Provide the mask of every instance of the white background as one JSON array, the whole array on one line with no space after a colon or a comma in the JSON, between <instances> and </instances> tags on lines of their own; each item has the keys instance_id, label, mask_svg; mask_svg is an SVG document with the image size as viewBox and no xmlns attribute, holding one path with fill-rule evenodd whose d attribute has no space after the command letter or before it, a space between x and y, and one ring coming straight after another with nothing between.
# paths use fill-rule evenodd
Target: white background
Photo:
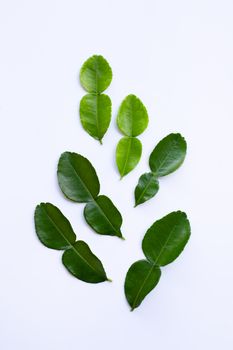
<instances>
[{"instance_id":1,"label":"white background","mask_svg":"<svg viewBox=\"0 0 233 350\"><path fill-rule=\"evenodd\" d=\"M186 350L231 350L233 346L232 326L233 304L232 298L233 242L232 217L233 177L232 156L233 136L233 0L175 0L114 1L0 0L0 52L1 177L0 330L0 346L2 350L132 349L136 350L148 348ZM132 262L142 258L141 241L147 228L157 219L178 208L186 211L192 225L192 237L184 252L177 261L163 269L162 277L158 286L133 313L129 311L123 291L125 273ZM123 215L123 231L126 241L97 235L88 228L82 217L83 206L65 200L59 190L56 179L56 165L60 154L66 150L78 152L89 158L97 170L101 184L101 193L110 196ZM94 285L83 283L69 275L61 264L61 252L46 249L38 240L34 231L33 214L36 204L42 201L49 201L57 205L70 220L79 239L84 239L101 259L112 282ZM105 55L113 70L114 78L107 92L112 99L113 108L112 122L102 147L84 131L79 123L78 108L79 102L84 93L78 82L79 70L84 60L95 53ZM120 182L114 160L115 147L121 136L115 125L116 113L122 99L129 93L137 94L147 107L150 118L149 128L140 136L143 146L143 156L137 168ZM175 173L160 180L161 187L157 197L133 210L133 191L140 174L148 170L148 156L157 142L170 132L180 132L187 138L188 152L184 165Z\"/></svg>"}]
</instances>

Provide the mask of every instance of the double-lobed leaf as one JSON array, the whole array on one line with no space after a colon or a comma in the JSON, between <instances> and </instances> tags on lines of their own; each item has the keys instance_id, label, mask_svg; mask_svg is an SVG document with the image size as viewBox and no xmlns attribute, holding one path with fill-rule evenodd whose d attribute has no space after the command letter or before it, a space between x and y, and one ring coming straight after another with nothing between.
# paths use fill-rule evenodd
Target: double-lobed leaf
<instances>
[{"instance_id":1,"label":"double-lobed leaf","mask_svg":"<svg viewBox=\"0 0 233 350\"><path fill-rule=\"evenodd\" d=\"M176 134L172 133L167 136L160 141L155 147L150 156L149 162L151 173L146 173L141 176L135 189L135 206L143 203L151 198L158 192L159 186L158 178L169 174L173 172L181 166L185 158L186 154L187 146L186 142L184 138L180 133Z\"/></svg>"},{"instance_id":2,"label":"double-lobed leaf","mask_svg":"<svg viewBox=\"0 0 233 350\"><path fill-rule=\"evenodd\" d=\"M139 161L141 157L142 151L142 147L141 142L137 138L131 137L123 137L119 142L117 146L116 153L116 161L121 178L126 175L132 170L135 168Z\"/></svg>"},{"instance_id":3,"label":"double-lobed leaf","mask_svg":"<svg viewBox=\"0 0 233 350\"><path fill-rule=\"evenodd\" d=\"M57 172L59 185L65 196L73 201L81 203L87 203L84 210L84 216L88 224L98 233L104 235L117 236L122 238L121 230L120 230L122 223L122 217L118 210L109 198L103 195L99 196L100 186L98 178L95 170L91 163L84 157L76 153L66 152L61 155L58 164L58 170Z\"/></svg>"},{"instance_id":4,"label":"double-lobed leaf","mask_svg":"<svg viewBox=\"0 0 233 350\"><path fill-rule=\"evenodd\" d=\"M87 244L82 241L76 241L76 236L69 221L68 220L57 207L50 203L41 203L36 207L34 219L36 232L39 239L46 247L59 250L65 250L62 259L64 265L71 274L83 281L90 283L98 283L108 280L103 266L101 262L91 251Z\"/></svg>"},{"instance_id":5,"label":"double-lobed leaf","mask_svg":"<svg viewBox=\"0 0 233 350\"><path fill-rule=\"evenodd\" d=\"M112 80L112 71L110 66L104 57L100 55L94 55L86 60L81 68L80 75L80 82L82 86L87 92L95 94L99 94L108 88Z\"/></svg>"},{"instance_id":6,"label":"double-lobed leaf","mask_svg":"<svg viewBox=\"0 0 233 350\"><path fill-rule=\"evenodd\" d=\"M147 128L149 119L148 118L147 110L139 98L131 94L126 97L121 104L118 112L117 119L118 128L122 132L124 136L119 142L116 149L116 161L117 165L121 178L126 175L135 168L140 160L142 152L142 147L141 143L138 139L134 138L139 135Z\"/></svg>"},{"instance_id":7,"label":"double-lobed leaf","mask_svg":"<svg viewBox=\"0 0 233 350\"><path fill-rule=\"evenodd\" d=\"M83 128L94 138L98 140L102 143L102 139L106 132L109 126L111 119L111 100L107 95L103 94L99 95L87 94L80 100L80 117Z\"/></svg>"},{"instance_id":8,"label":"double-lobed leaf","mask_svg":"<svg viewBox=\"0 0 233 350\"><path fill-rule=\"evenodd\" d=\"M125 281L125 292L126 298L132 310L138 306L146 296L157 284L159 280L161 272L160 271L160 266L164 266L175 260L181 253L188 241L191 233L190 225L185 212L177 211L169 214L156 222L149 228L144 237L142 244L142 249L147 260L140 260L133 264L128 270Z\"/></svg>"},{"instance_id":9,"label":"double-lobed leaf","mask_svg":"<svg viewBox=\"0 0 233 350\"><path fill-rule=\"evenodd\" d=\"M132 94L129 94L123 101L120 106L117 117L117 121L118 127L122 133L126 136L131 137L135 137L141 134L147 128L149 119L148 118L147 110L139 98Z\"/></svg>"}]
</instances>

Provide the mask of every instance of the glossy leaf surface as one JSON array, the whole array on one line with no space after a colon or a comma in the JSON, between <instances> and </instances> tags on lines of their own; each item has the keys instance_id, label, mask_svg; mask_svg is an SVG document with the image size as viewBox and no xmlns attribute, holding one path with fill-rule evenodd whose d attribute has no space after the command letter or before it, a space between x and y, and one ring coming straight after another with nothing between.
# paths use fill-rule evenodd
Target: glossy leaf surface
<instances>
[{"instance_id":1,"label":"glossy leaf surface","mask_svg":"<svg viewBox=\"0 0 233 350\"><path fill-rule=\"evenodd\" d=\"M100 186L98 178L94 168L90 162L84 157L76 153L66 152L61 155L59 160L57 173L59 185L62 191L67 198L76 202L88 202L96 198L100 190Z\"/></svg>"},{"instance_id":2,"label":"glossy leaf surface","mask_svg":"<svg viewBox=\"0 0 233 350\"><path fill-rule=\"evenodd\" d=\"M122 237L121 230L120 230L122 223L122 218L120 213L109 198L103 195L99 195L95 201L90 202L85 206L84 213L85 218L87 222L96 232L100 234L107 235Z\"/></svg>"},{"instance_id":3,"label":"glossy leaf surface","mask_svg":"<svg viewBox=\"0 0 233 350\"><path fill-rule=\"evenodd\" d=\"M138 185L136 186L135 191L135 206L136 206L143 203L153 197L158 192L159 188L159 183L155 174L151 173L144 173L139 179Z\"/></svg>"},{"instance_id":4,"label":"glossy leaf surface","mask_svg":"<svg viewBox=\"0 0 233 350\"><path fill-rule=\"evenodd\" d=\"M139 135L147 128L148 124L148 116L147 111L141 100L134 95L128 95L123 101L119 109L117 117L117 123L120 130L124 135L130 137L134 137Z\"/></svg>"},{"instance_id":5,"label":"glossy leaf surface","mask_svg":"<svg viewBox=\"0 0 233 350\"><path fill-rule=\"evenodd\" d=\"M61 212L57 207L50 203L42 203L36 207L34 219L36 232L39 239L46 247L59 250L63 250L70 247L76 240L76 236L73 230L71 225L65 216Z\"/></svg>"},{"instance_id":6,"label":"glossy leaf surface","mask_svg":"<svg viewBox=\"0 0 233 350\"><path fill-rule=\"evenodd\" d=\"M180 211L176 211L169 214L161 219L157 221L150 227L146 233L142 243L142 248L145 255L148 260L156 265L163 266L168 264L175 260L181 253L190 237L191 231L189 222L185 213Z\"/></svg>"},{"instance_id":7,"label":"glossy leaf surface","mask_svg":"<svg viewBox=\"0 0 233 350\"><path fill-rule=\"evenodd\" d=\"M83 128L93 137L101 142L101 141L109 126L111 118L111 100L107 95L103 94L99 95L87 94L81 99L80 106L80 117Z\"/></svg>"},{"instance_id":8,"label":"glossy leaf surface","mask_svg":"<svg viewBox=\"0 0 233 350\"><path fill-rule=\"evenodd\" d=\"M124 176L134 169L138 163L141 157L142 151L142 147L141 143L137 138L131 137L123 137L119 142L117 146L116 153L116 161L120 175L121 175L122 178Z\"/></svg>"},{"instance_id":9,"label":"glossy leaf surface","mask_svg":"<svg viewBox=\"0 0 233 350\"><path fill-rule=\"evenodd\" d=\"M89 247L85 242L81 241L76 241L73 247L69 249L64 252L62 257L62 261L64 265L72 275L83 281L90 283L99 283L108 280L105 271L101 262L92 252Z\"/></svg>"},{"instance_id":10,"label":"glossy leaf surface","mask_svg":"<svg viewBox=\"0 0 233 350\"><path fill-rule=\"evenodd\" d=\"M160 141L154 149L151 154L149 159L149 163L151 170L155 173L157 177L161 177L169 174L173 172L180 167L184 160L186 155L186 151L187 147L185 139L179 134L170 134Z\"/></svg>"},{"instance_id":11,"label":"glossy leaf surface","mask_svg":"<svg viewBox=\"0 0 233 350\"><path fill-rule=\"evenodd\" d=\"M106 89L107 89L110 84L112 80L112 72L111 68L106 60L103 56L99 55L94 55L85 61L81 69L80 74L80 82L84 89L88 92L97 94L102 92Z\"/></svg>"},{"instance_id":12,"label":"glossy leaf surface","mask_svg":"<svg viewBox=\"0 0 233 350\"><path fill-rule=\"evenodd\" d=\"M160 268L149 262L145 260L140 260L131 265L128 271L126 276L124 290L125 288L125 294L132 311L141 304L141 303L151 290L153 290L159 281L161 274Z\"/></svg>"}]
</instances>

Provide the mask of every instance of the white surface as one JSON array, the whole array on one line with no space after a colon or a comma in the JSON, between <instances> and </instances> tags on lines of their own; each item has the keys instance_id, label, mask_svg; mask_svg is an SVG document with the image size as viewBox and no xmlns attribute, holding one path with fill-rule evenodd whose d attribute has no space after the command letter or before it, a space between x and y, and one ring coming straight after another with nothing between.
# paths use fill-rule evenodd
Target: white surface
<instances>
[{"instance_id":1,"label":"white surface","mask_svg":"<svg viewBox=\"0 0 233 350\"><path fill-rule=\"evenodd\" d=\"M1 0L0 17L1 64L0 70L1 158L1 206L0 301L0 349L5 350L36 350L143 349L150 348L182 350L229 350L233 349L232 322L233 307L232 303L233 285L232 278L233 256L232 207L233 185L232 149L233 105L233 4L231 0L159 1L113 1ZM164 268L160 284L145 300L140 308L131 313L124 298L123 287L125 273L132 262L143 257L140 242L146 230L155 220L176 209L186 210L192 225L192 237L182 256L176 262ZM66 150L76 151L88 157L96 168L101 182L101 193L109 195L122 213L124 218L123 231L126 241L97 235L88 228L82 217L83 206L69 202L62 197L56 182L56 166L60 153ZM108 274L115 282L90 286L73 278L65 271L60 261L61 253L47 249L39 243L34 232L33 213L35 205L42 201L50 201L59 207L70 220L79 238L87 241L93 250L102 260ZM80 125L77 109L84 92L78 82L79 69L84 60L94 53L103 54L111 64L114 74L113 82L107 92L113 101L113 119L102 147L85 132ZM147 106L150 117L149 129L139 137L143 143L143 156L139 166L120 183L114 163L114 149L121 136L115 125L115 115L121 101L129 92L138 95ZM156 198L133 210L133 190L140 174L148 170L148 157L156 142L170 132L181 132L188 141L188 155L183 167L172 175L161 180L161 188Z\"/></svg>"}]
</instances>

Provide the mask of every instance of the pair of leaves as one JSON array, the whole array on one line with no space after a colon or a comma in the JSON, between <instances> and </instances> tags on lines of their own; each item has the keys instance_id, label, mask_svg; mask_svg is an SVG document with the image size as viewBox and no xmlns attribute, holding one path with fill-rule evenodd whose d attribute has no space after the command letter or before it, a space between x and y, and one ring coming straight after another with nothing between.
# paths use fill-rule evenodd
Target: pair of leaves
<instances>
[{"instance_id":1,"label":"pair of leaves","mask_svg":"<svg viewBox=\"0 0 233 350\"><path fill-rule=\"evenodd\" d=\"M112 72L111 68L106 60L102 56L98 55L94 55L84 62L80 72L80 82L83 87L88 93L81 99L80 104L80 118L83 128L94 138L98 140L102 143L102 139L106 132L109 126L111 119L111 110L112 106L110 98L106 95L101 93L108 88L112 80Z\"/></svg>"},{"instance_id":2,"label":"pair of leaves","mask_svg":"<svg viewBox=\"0 0 233 350\"><path fill-rule=\"evenodd\" d=\"M124 136L119 142L116 149L116 161L121 178L126 175L135 168L139 161L141 157L142 151L142 145L140 141L135 137L144 132L148 125L148 120L149 122L147 111L145 107L141 101L136 96L131 94L126 97L123 101L119 109L117 117L117 124L119 129Z\"/></svg>"},{"instance_id":3,"label":"pair of leaves","mask_svg":"<svg viewBox=\"0 0 233 350\"><path fill-rule=\"evenodd\" d=\"M57 173L59 185L62 191L67 198L78 203L87 203L84 209L84 216L88 224L98 233L104 235L117 236L123 239L121 231L122 218L120 213L109 198L103 195L99 195L100 187L99 181L95 170L89 160L77 153L66 152L61 155L59 160Z\"/></svg>"},{"instance_id":4,"label":"pair of leaves","mask_svg":"<svg viewBox=\"0 0 233 350\"><path fill-rule=\"evenodd\" d=\"M157 193L159 189L159 185L158 178L165 176L173 172L181 166L184 160L186 155L186 151L187 147L185 139L179 134L169 134L158 143L152 152L149 159L149 164L151 171L150 173L146 173L141 176L135 189L135 206L143 203L153 197Z\"/></svg>"},{"instance_id":5,"label":"pair of leaves","mask_svg":"<svg viewBox=\"0 0 233 350\"><path fill-rule=\"evenodd\" d=\"M57 207L50 203L42 203L36 207L34 219L35 223L36 232L39 239L46 247L58 250L65 250L62 256L62 261L64 265L71 274L81 280L90 283L100 283L108 280L103 266L101 262L92 252L87 244L83 241L76 241L76 236L70 223L68 220Z\"/></svg>"},{"instance_id":6,"label":"pair of leaves","mask_svg":"<svg viewBox=\"0 0 233 350\"><path fill-rule=\"evenodd\" d=\"M183 250L189 239L191 231L189 222L185 213L180 211L176 211L169 214L156 222L149 228L144 237L142 244L142 250L147 260L140 260L131 265L127 273L125 281L125 294L132 311L139 306L148 293L155 288L160 279L161 273L160 267L169 264L177 258Z\"/></svg>"}]
</instances>

